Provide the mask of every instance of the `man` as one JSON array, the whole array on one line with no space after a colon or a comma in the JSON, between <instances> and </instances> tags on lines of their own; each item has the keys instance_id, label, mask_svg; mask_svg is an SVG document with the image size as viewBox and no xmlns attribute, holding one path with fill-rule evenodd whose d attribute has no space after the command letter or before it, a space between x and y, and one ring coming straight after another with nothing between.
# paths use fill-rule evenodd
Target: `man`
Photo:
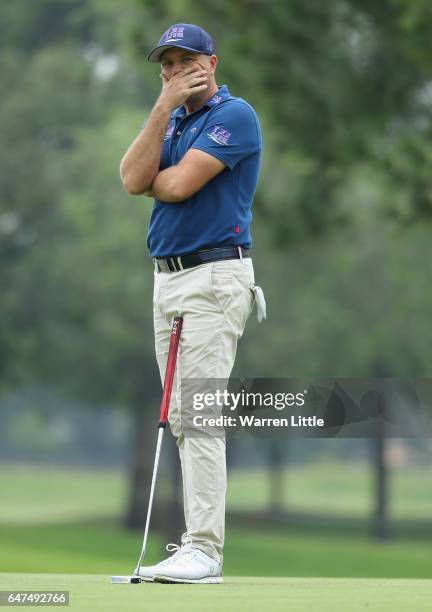
<instances>
[{"instance_id":1,"label":"man","mask_svg":"<svg viewBox=\"0 0 432 612\"><path fill-rule=\"evenodd\" d=\"M181 546L174 545L175 554L155 566L138 568L140 575L148 581L222 583L226 479L225 438L196 438L184 436L182 429L179 381L191 378L229 378L234 362L237 344L256 298L260 318L265 317L263 294L255 284L250 249L251 206L257 183L261 149L261 132L255 112L245 101L231 96L226 86L218 87L215 76L218 61L210 35L196 25L181 23L169 28L149 55L149 61L161 63L162 90L142 130L122 159L120 170L123 185L130 194L149 194L155 199L148 234L148 246L155 263L154 314L155 349L162 380L165 372L173 316L182 314L184 318L175 382L169 413L170 428L177 441L181 461L186 529Z\"/></svg>"}]
</instances>

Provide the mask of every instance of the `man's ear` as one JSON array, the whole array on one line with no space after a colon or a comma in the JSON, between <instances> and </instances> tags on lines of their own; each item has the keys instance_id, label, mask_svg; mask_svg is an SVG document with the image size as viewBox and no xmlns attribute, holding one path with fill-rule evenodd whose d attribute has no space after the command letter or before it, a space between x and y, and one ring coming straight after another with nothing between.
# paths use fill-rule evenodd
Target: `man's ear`
<instances>
[{"instance_id":1,"label":"man's ear","mask_svg":"<svg viewBox=\"0 0 432 612\"><path fill-rule=\"evenodd\" d=\"M210 55L210 71L213 76L215 73L218 61L218 59L216 55L212 55L211 57Z\"/></svg>"}]
</instances>

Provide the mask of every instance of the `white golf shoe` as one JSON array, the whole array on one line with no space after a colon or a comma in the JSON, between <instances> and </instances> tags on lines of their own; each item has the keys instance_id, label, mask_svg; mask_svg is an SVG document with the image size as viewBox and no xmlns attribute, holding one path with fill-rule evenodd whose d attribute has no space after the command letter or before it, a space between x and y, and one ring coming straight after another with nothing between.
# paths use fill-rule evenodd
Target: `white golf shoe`
<instances>
[{"instance_id":1,"label":"white golf shoe","mask_svg":"<svg viewBox=\"0 0 432 612\"><path fill-rule=\"evenodd\" d=\"M144 581L150 582L154 582L154 575L159 571L163 571L165 565L172 562L176 558L180 555L188 548L191 546L190 543L180 546L173 543L168 543L165 549L169 552L176 551L173 555L162 561L157 564L150 566L141 566L138 572L138 566L135 570L135 574L140 576Z\"/></svg>"},{"instance_id":2,"label":"white golf shoe","mask_svg":"<svg viewBox=\"0 0 432 612\"><path fill-rule=\"evenodd\" d=\"M169 583L223 583L221 564L200 550L189 545L186 545L174 555L158 566L153 575L154 582Z\"/></svg>"}]
</instances>

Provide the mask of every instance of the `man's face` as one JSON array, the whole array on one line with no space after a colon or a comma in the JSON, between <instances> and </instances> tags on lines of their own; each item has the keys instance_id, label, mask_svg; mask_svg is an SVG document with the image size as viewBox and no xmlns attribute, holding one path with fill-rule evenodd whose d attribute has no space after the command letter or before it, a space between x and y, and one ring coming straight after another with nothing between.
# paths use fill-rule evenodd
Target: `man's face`
<instances>
[{"instance_id":1,"label":"man's face","mask_svg":"<svg viewBox=\"0 0 432 612\"><path fill-rule=\"evenodd\" d=\"M161 74L168 80L178 73L182 70L192 67L196 70L205 70L209 80L214 73L217 60L215 55L209 56L189 51L179 48L173 48L165 51L161 57Z\"/></svg>"}]
</instances>

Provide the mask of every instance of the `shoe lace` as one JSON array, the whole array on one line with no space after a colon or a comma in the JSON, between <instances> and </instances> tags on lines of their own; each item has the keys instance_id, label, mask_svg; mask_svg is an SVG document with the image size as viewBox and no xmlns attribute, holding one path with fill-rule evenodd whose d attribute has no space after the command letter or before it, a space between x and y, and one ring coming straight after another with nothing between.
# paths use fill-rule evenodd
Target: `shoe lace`
<instances>
[{"instance_id":1,"label":"shoe lace","mask_svg":"<svg viewBox=\"0 0 432 612\"><path fill-rule=\"evenodd\" d=\"M166 545L166 549L169 553L175 551L173 555L172 555L167 559L161 562L160 565L167 565L165 564L170 563L175 559L181 556L185 556L189 551L193 542L187 540L180 545L173 543L169 543Z\"/></svg>"}]
</instances>

